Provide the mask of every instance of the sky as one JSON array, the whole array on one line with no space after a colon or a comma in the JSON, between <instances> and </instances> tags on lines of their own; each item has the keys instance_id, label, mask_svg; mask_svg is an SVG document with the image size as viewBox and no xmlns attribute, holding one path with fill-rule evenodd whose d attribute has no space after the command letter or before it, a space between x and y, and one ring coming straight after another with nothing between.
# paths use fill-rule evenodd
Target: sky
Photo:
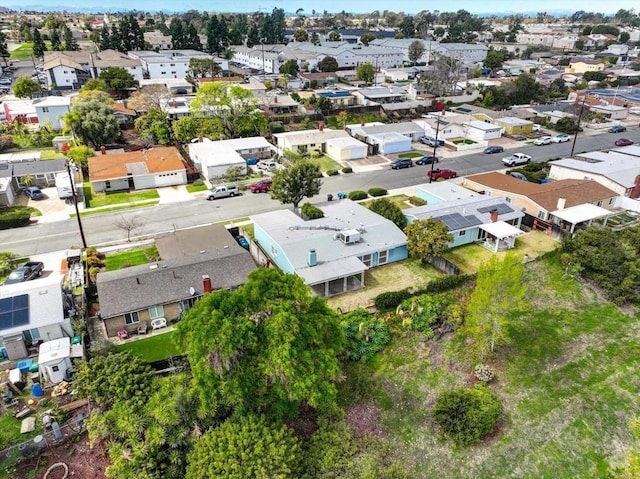
<instances>
[{"instance_id":1,"label":"sky","mask_svg":"<svg viewBox=\"0 0 640 479\"><path fill-rule=\"evenodd\" d=\"M414 0L396 0L392 2L387 0L325 0L321 2L305 0L236 0L232 2L205 0L192 0L185 2L173 0L138 0L134 2L123 0L0 0L0 5L16 9L62 9L84 11L90 9L116 11L134 8L145 11L165 10L170 12L191 9L218 12L241 12L270 11L274 8L282 8L287 12L294 12L300 8L304 9L305 14L311 15L313 9L320 13L326 9L330 14L344 10L355 13L390 10L396 12L403 12L414 14L421 10L455 11L461 9L465 9L473 13L484 14L534 13L539 11L570 13L576 10L610 13L614 13L621 8L625 9L638 8L638 0L616 0L605 2L598 0L582 0L578 2L551 0L539 0L535 2L514 2L514 0L459 0L453 4L437 2L422 2Z\"/></svg>"}]
</instances>

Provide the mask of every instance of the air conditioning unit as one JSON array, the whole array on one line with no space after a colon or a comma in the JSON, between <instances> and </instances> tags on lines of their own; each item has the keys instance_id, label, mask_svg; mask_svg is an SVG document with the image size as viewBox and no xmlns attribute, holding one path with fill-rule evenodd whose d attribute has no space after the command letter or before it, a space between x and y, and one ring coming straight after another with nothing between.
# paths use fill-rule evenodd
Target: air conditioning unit
<instances>
[{"instance_id":1,"label":"air conditioning unit","mask_svg":"<svg viewBox=\"0 0 640 479\"><path fill-rule=\"evenodd\" d=\"M348 245L350 244L354 244L360 241L360 232L354 228L349 230L339 231L339 239L344 243Z\"/></svg>"}]
</instances>

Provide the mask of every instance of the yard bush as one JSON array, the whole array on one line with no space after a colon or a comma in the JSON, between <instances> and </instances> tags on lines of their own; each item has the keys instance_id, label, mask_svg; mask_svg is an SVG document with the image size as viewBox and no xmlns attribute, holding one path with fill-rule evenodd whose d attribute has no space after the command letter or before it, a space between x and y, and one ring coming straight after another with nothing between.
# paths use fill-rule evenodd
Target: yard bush
<instances>
[{"instance_id":1,"label":"yard bush","mask_svg":"<svg viewBox=\"0 0 640 479\"><path fill-rule=\"evenodd\" d=\"M427 204L425 200L421 198L414 196L412 196L408 199L411 204L415 206L422 206Z\"/></svg>"},{"instance_id":2,"label":"yard bush","mask_svg":"<svg viewBox=\"0 0 640 479\"><path fill-rule=\"evenodd\" d=\"M420 296L406 299L397 307L397 313L402 322L402 326L406 329L423 332L427 337L431 338L435 335L431 327L440 321L443 308L443 302L433 296L427 295Z\"/></svg>"},{"instance_id":3,"label":"yard bush","mask_svg":"<svg viewBox=\"0 0 640 479\"><path fill-rule=\"evenodd\" d=\"M350 173L354 172L353 171L352 167L348 166L347 167L343 167L341 171L346 174Z\"/></svg>"},{"instance_id":4,"label":"yard bush","mask_svg":"<svg viewBox=\"0 0 640 479\"><path fill-rule=\"evenodd\" d=\"M479 385L467 389L463 388L446 390L439 394L432 410L432 416L443 434L450 437L458 446L466 446L475 443L492 432L501 414L501 405L498 397L483 385Z\"/></svg>"},{"instance_id":5,"label":"yard bush","mask_svg":"<svg viewBox=\"0 0 640 479\"><path fill-rule=\"evenodd\" d=\"M387 190L383 188L377 187L373 187L368 190L368 194L373 197L377 197L386 195L387 194Z\"/></svg>"},{"instance_id":6,"label":"yard bush","mask_svg":"<svg viewBox=\"0 0 640 479\"><path fill-rule=\"evenodd\" d=\"M324 214L322 210L308 202L302 205L301 210L302 214L309 220L323 218Z\"/></svg>"},{"instance_id":7,"label":"yard bush","mask_svg":"<svg viewBox=\"0 0 640 479\"><path fill-rule=\"evenodd\" d=\"M335 176L339 174L339 172L338 171L334 169L330 169L325 172L327 176Z\"/></svg>"},{"instance_id":8,"label":"yard bush","mask_svg":"<svg viewBox=\"0 0 640 479\"><path fill-rule=\"evenodd\" d=\"M6 135L0 135L0 152L10 149L15 148L16 146L12 136L8 135L4 134Z\"/></svg>"},{"instance_id":9,"label":"yard bush","mask_svg":"<svg viewBox=\"0 0 640 479\"><path fill-rule=\"evenodd\" d=\"M268 127L270 132L273 133L281 133L285 132L285 128L282 122L276 121L274 121L269 123Z\"/></svg>"},{"instance_id":10,"label":"yard bush","mask_svg":"<svg viewBox=\"0 0 640 479\"><path fill-rule=\"evenodd\" d=\"M201 186L205 183L204 182L202 179L198 178L199 179L194 180L193 185L196 186Z\"/></svg>"},{"instance_id":11,"label":"yard bush","mask_svg":"<svg viewBox=\"0 0 640 479\"><path fill-rule=\"evenodd\" d=\"M354 201L366 199L368 196L367 192L360 190L356 190L354 191L353 191L348 194L348 198Z\"/></svg>"},{"instance_id":12,"label":"yard bush","mask_svg":"<svg viewBox=\"0 0 640 479\"><path fill-rule=\"evenodd\" d=\"M494 380L495 378L495 373L494 369L490 366L485 364L478 364L474 369L474 374L477 380L482 382L486 384Z\"/></svg>"},{"instance_id":13,"label":"yard bush","mask_svg":"<svg viewBox=\"0 0 640 479\"><path fill-rule=\"evenodd\" d=\"M16 228L24 226L29 223L31 212L31 208L19 207L7 207L9 208L0 207L0 230L12 228Z\"/></svg>"},{"instance_id":14,"label":"yard bush","mask_svg":"<svg viewBox=\"0 0 640 479\"><path fill-rule=\"evenodd\" d=\"M377 352L382 350L388 342L389 338L388 326L385 322L363 308L359 308L355 310L345 314L340 319L341 325L345 332L346 340L345 352L350 360L366 360L370 358Z\"/></svg>"},{"instance_id":15,"label":"yard bush","mask_svg":"<svg viewBox=\"0 0 640 479\"><path fill-rule=\"evenodd\" d=\"M474 279L475 275L460 274L462 275L448 275L437 278L429 282L426 287L418 291L421 293L441 293L458 287L469 281Z\"/></svg>"},{"instance_id":16,"label":"yard bush","mask_svg":"<svg viewBox=\"0 0 640 479\"><path fill-rule=\"evenodd\" d=\"M412 293L407 289L405 289L398 291L393 291L385 292L380 294L374 298L374 303L377 309L382 310L392 309L397 307L403 301L411 297Z\"/></svg>"}]
</instances>

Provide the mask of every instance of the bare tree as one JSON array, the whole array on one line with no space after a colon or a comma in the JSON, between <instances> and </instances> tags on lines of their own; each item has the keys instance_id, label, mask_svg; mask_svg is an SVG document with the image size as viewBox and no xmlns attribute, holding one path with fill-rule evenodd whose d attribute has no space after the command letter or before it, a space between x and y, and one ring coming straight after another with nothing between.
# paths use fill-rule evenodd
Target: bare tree
<instances>
[{"instance_id":1,"label":"bare tree","mask_svg":"<svg viewBox=\"0 0 640 479\"><path fill-rule=\"evenodd\" d=\"M140 217L136 216L129 218L122 216L114 222L114 226L119 229L126 231L127 235L127 242L130 242L131 233L141 228L144 224Z\"/></svg>"}]
</instances>

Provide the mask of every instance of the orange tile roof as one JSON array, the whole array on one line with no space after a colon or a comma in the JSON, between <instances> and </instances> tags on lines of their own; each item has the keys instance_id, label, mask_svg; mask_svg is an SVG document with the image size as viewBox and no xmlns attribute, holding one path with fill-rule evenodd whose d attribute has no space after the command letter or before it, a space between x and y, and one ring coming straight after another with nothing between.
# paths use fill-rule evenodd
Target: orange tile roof
<instances>
[{"instance_id":1,"label":"orange tile roof","mask_svg":"<svg viewBox=\"0 0 640 479\"><path fill-rule=\"evenodd\" d=\"M618 194L595 181L574 179L560 180L542 184L526 182L501 173L491 172L467 177L468 180L473 181L488 188L525 196L529 198L547 211L556 211L559 198L565 198L565 207L568 207L605 200L618 196Z\"/></svg>"},{"instance_id":2,"label":"orange tile roof","mask_svg":"<svg viewBox=\"0 0 640 479\"><path fill-rule=\"evenodd\" d=\"M117 112L132 116L136 116L137 114L135 110L128 108L126 108L124 104L117 102L115 102L111 104L112 109L116 112Z\"/></svg>"},{"instance_id":3,"label":"orange tile roof","mask_svg":"<svg viewBox=\"0 0 640 479\"><path fill-rule=\"evenodd\" d=\"M184 165L181 157L178 151L175 147L155 147L150 149L114 154L101 155L90 157L88 163L90 181L101 181L122 178L126 178L128 173L127 166L136 164L144 169L150 174L154 174L184 170Z\"/></svg>"}]
</instances>

